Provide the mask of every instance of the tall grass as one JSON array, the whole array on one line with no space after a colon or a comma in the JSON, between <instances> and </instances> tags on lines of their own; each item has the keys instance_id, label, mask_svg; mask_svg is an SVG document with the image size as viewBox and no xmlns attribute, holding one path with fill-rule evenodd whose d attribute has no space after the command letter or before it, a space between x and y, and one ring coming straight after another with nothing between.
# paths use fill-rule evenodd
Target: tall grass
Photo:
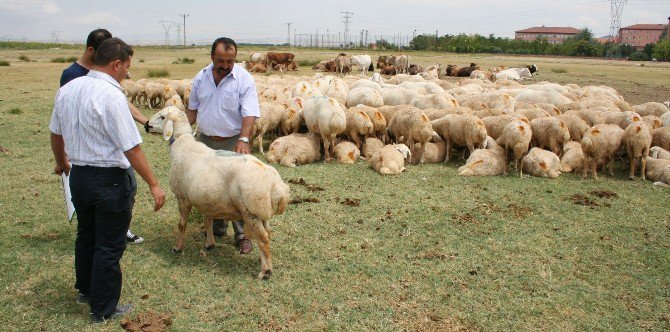
<instances>
[{"instance_id":1,"label":"tall grass","mask_svg":"<svg viewBox=\"0 0 670 332\"><path fill-rule=\"evenodd\" d=\"M50 62L55 63L68 63L77 61L78 57L74 56L69 56L71 57L61 57L51 58Z\"/></svg>"},{"instance_id":2,"label":"tall grass","mask_svg":"<svg viewBox=\"0 0 670 332\"><path fill-rule=\"evenodd\" d=\"M24 55L20 55L19 58L19 60L27 62L30 62L31 60L28 56L23 54Z\"/></svg>"},{"instance_id":3,"label":"tall grass","mask_svg":"<svg viewBox=\"0 0 670 332\"><path fill-rule=\"evenodd\" d=\"M10 62L5 60L0 60L0 66L10 66Z\"/></svg>"},{"instance_id":4,"label":"tall grass","mask_svg":"<svg viewBox=\"0 0 670 332\"><path fill-rule=\"evenodd\" d=\"M300 60L298 61L298 65L302 67L302 66L306 66L311 67L321 62L320 60L308 59L304 59L306 60Z\"/></svg>"},{"instance_id":5,"label":"tall grass","mask_svg":"<svg viewBox=\"0 0 670 332\"><path fill-rule=\"evenodd\" d=\"M551 72L556 73L566 73L568 72L567 69L563 68L551 68Z\"/></svg>"},{"instance_id":6,"label":"tall grass","mask_svg":"<svg viewBox=\"0 0 670 332\"><path fill-rule=\"evenodd\" d=\"M195 62L195 59L186 57L182 58L179 58L172 63L174 64L191 64Z\"/></svg>"},{"instance_id":7,"label":"tall grass","mask_svg":"<svg viewBox=\"0 0 670 332\"><path fill-rule=\"evenodd\" d=\"M8 112L9 114L18 115L22 114L23 112L20 108L16 107L9 109Z\"/></svg>"},{"instance_id":8,"label":"tall grass","mask_svg":"<svg viewBox=\"0 0 670 332\"><path fill-rule=\"evenodd\" d=\"M150 69L148 72L148 76L153 78L160 77L169 77L170 75L169 71L166 69Z\"/></svg>"}]
</instances>

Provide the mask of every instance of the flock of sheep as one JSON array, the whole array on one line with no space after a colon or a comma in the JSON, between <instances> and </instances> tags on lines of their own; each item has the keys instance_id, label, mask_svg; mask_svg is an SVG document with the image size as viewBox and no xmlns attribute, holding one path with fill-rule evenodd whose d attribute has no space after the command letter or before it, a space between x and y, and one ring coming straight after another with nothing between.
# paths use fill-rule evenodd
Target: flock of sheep
<instances>
[{"instance_id":1,"label":"flock of sheep","mask_svg":"<svg viewBox=\"0 0 670 332\"><path fill-rule=\"evenodd\" d=\"M261 114L254 124L254 142L267 162L292 167L322 160L349 163L365 158L374 170L382 174L400 174L411 164L447 162L454 154L467 161L457 171L462 176L490 176L507 174L511 161L520 177L524 171L534 176L554 178L565 172L581 172L585 178L590 172L596 179L598 165L612 173L614 160L628 158L631 179L640 164L640 176L667 186L670 182L670 113L667 103L650 102L631 106L613 87L564 85L547 82L524 85L501 77L493 82L471 70L472 77L453 82L431 75L398 74L385 80L380 74L337 77L318 73L311 77L283 76L255 76ZM188 215L194 206L203 213L207 232L206 248L214 248L211 219L223 217L232 220L245 220L245 234L258 241L261 257L261 279L272 275L268 220L274 215L283 213L289 198L289 189L276 170L253 156L212 150L197 142L184 112L190 92L190 80L161 80L122 81L123 86L130 101L150 108L163 107L150 120L151 130L170 140L170 186L178 201L180 214L179 237L173 251L180 252L184 247L184 236ZM265 152L263 138L271 132L279 135Z\"/></svg>"},{"instance_id":2,"label":"flock of sheep","mask_svg":"<svg viewBox=\"0 0 670 332\"><path fill-rule=\"evenodd\" d=\"M670 116L667 105L655 102L632 106L613 88L602 86L561 85L547 82L525 85L503 78L493 82L480 77L474 69L471 76L454 83L431 76L399 74L387 79L376 73L371 77L350 75L339 77L318 73L312 77L282 76L255 76L262 116L255 123L255 140L260 151L270 163L293 166L320 161L322 150L326 161L335 158L338 162L353 163L359 158L370 160L371 167L383 174L398 174L410 163L450 161L453 149L463 148L461 155L469 154L466 164L459 169L459 174L489 176L507 173L509 161L514 161L516 172L555 178L562 172L582 172L585 178L590 171L597 179L597 166L610 164L625 154L630 163L631 178L639 163L641 170L640 177L668 183L670 172L653 173L657 165L666 166L663 160L670 149ZM148 107L175 106L183 111L190 92L190 80L164 80L155 82L123 81L130 101L145 103ZM266 154L263 138L272 131L284 135L271 143Z\"/></svg>"}]
</instances>

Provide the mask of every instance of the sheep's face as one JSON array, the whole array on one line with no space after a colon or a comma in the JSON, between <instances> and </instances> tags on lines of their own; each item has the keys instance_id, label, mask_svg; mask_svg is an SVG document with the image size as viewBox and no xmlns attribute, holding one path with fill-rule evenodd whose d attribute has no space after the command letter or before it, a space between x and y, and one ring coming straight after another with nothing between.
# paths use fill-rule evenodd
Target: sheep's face
<instances>
[{"instance_id":1,"label":"sheep's face","mask_svg":"<svg viewBox=\"0 0 670 332\"><path fill-rule=\"evenodd\" d=\"M149 124L150 128L149 132L155 134L163 134L166 128L166 124L170 121L170 122L174 121L178 114L183 112L177 108L173 106L169 106L154 114L149 120Z\"/></svg>"}]
</instances>

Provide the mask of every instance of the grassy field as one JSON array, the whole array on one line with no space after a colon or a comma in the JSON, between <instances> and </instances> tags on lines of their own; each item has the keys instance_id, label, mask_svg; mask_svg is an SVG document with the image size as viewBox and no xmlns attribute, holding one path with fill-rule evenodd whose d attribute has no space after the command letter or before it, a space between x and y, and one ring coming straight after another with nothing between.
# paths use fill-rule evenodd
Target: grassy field
<instances>
[{"instance_id":1,"label":"grassy field","mask_svg":"<svg viewBox=\"0 0 670 332\"><path fill-rule=\"evenodd\" d=\"M255 279L260 267L257 248L249 255L236 255L230 236L218 242L216 251L203 254L204 240L198 235L203 223L195 212L189 220L185 253L176 255L169 252L176 239L178 214L172 193L161 211L154 213L147 185L140 182L132 229L147 240L142 245L130 245L121 263L124 270L123 302L133 302L137 306L131 317L142 312L169 313L174 331L272 331L276 330L391 331L513 331L670 330L670 191L641 181L627 181L625 171L618 167L616 176L584 181L571 173L555 180L526 177L467 178L456 175L462 160L438 165L411 166L399 176L382 177L362 161L352 166L318 163L292 169L276 166L285 181L301 179L324 190L313 190L291 182L292 199L313 201L288 206L286 213L273 219L272 246L275 272L268 282ZM50 63L51 58L78 56L80 51L72 49L0 50L0 60L9 61L11 66L0 68L0 216L0 243L4 249L0 257L0 331L119 331L119 320L97 327L88 325L88 307L74 303L73 247L76 227L66 221L59 178L54 175L48 125L61 71L70 64ZM413 62L487 66L537 63L541 72L530 83L545 80L562 83L603 84L615 87L632 103L670 100L670 63L636 63L606 60L413 53ZM209 62L209 48L181 50L137 48L131 70L135 79L146 77L150 71L168 70L170 78L190 78ZM165 141L141 132L149 162L167 191L169 165ZM331 59L338 51L298 50L297 60ZM196 60L191 64L171 64L181 57ZM310 68L301 68L301 75L312 75ZM253 50L240 49L240 59ZM32 61L20 61L23 54Z\"/></svg>"}]
</instances>

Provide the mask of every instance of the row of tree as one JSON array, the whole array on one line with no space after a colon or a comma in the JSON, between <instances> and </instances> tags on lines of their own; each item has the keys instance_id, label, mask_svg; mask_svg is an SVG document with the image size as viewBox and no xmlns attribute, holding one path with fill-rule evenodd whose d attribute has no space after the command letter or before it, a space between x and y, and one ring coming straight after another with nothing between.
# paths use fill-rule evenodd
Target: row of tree
<instances>
[{"instance_id":1,"label":"row of tree","mask_svg":"<svg viewBox=\"0 0 670 332\"><path fill-rule=\"evenodd\" d=\"M587 27L573 37L566 38L562 44L550 44L547 39L541 37L533 41L527 41L500 37L496 37L492 34L487 37L478 34L472 35L461 34L457 35L445 35L436 37L435 35L420 35L413 38L408 48L414 50L432 50L440 52L471 53L491 53L514 54L541 55L579 56L592 57L619 57L637 61L641 61L655 59L663 61L670 61L670 41L666 37L666 31L661 37L659 42L655 44L649 44L642 50L636 50L629 44L619 44L611 42L601 43L595 40L591 31ZM377 40L377 47L384 49L398 49L398 47L385 40Z\"/></svg>"}]
</instances>

